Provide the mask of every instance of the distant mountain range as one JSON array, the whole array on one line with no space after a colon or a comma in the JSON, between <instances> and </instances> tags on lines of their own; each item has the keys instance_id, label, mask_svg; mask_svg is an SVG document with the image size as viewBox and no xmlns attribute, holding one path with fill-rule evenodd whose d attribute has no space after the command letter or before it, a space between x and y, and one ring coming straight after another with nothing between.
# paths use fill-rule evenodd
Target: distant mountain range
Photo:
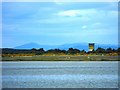
<instances>
[{"instance_id":1,"label":"distant mountain range","mask_svg":"<svg viewBox=\"0 0 120 90\"><path fill-rule=\"evenodd\" d=\"M88 43L74 43L70 44L58 45L42 45L35 43L29 43L22 45L21 45L13 48L18 49L30 49L34 48L39 49L40 48L44 48L44 50L55 49L68 50L70 48L75 48L80 50L84 50L88 51ZM110 47L111 48L117 49L119 47L117 45L103 44L101 44L95 43L95 49L99 48L97 47L105 48L105 49Z\"/></svg>"}]
</instances>

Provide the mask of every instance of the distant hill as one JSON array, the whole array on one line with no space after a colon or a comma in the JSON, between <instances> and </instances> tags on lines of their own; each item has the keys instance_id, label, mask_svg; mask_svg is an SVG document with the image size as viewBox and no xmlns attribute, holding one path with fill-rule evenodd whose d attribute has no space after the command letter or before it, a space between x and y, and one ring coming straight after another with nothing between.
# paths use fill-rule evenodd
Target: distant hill
<instances>
[{"instance_id":1,"label":"distant hill","mask_svg":"<svg viewBox=\"0 0 120 90\"><path fill-rule=\"evenodd\" d=\"M58 47L58 48L67 50L67 49L72 47L73 48L79 49L80 50L84 50L88 51L88 43L74 43L72 44L65 44ZM110 47L111 48L117 49L119 47L117 45L103 44L97 44L96 42L95 47L96 50L99 46L100 47L106 49Z\"/></svg>"},{"instance_id":2,"label":"distant hill","mask_svg":"<svg viewBox=\"0 0 120 90\"><path fill-rule=\"evenodd\" d=\"M46 50L54 48L54 46L50 45L42 45L35 43L28 43L26 44L14 47L16 49L28 49L37 48L35 49L44 48Z\"/></svg>"},{"instance_id":3,"label":"distant hill","mask_svg":"<svg viewBox=\"0 0 120 90\"><path fill-rule=\"evenodd\" d=\"M15 49L30 49L34 48L39 49L40 48L44 48L44 50L55 49L55 48L63 50L64 48L64 50L68 50L70 48L75 48L80 50L84 50L88 51L88 43L74 43L70 44L58 45L42 45L35 43L29 43L15 47ZM99 48L97 47L105 48L105 49L110 47L111 48L117 49L119 47L116 45L104 44L100 44L96 43L95 45L95 49Z\"/></svg>"}]
</instances>

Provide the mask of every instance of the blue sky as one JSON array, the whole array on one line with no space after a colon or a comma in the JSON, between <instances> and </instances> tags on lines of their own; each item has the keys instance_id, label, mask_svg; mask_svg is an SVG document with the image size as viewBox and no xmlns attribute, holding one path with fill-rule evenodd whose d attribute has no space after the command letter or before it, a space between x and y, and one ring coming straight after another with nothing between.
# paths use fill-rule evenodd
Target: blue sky
<instances>
[{"instance_id":1,"label":"blue sky","mask_svg":"<svg viewBox=\"0 0 120 90\"><path fill-rule=\"evenodd\" d=\"M118 44L118 3L112 2L101 2L103 3L97 2L68 2L33 2L9 2L5 3L6 2L2 3L2 41L3 47L13 47L21 45L27 43L33 42L44 45L58 45L70 43L80 43L87 42L87 43L91 42L103 44Z\"/></svg>"}]
</instances>

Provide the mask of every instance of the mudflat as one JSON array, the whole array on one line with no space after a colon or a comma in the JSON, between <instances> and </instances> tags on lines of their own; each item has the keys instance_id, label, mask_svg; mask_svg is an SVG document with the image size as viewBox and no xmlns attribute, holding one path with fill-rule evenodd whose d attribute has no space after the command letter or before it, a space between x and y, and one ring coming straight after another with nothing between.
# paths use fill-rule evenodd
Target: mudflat
<instances>
[{"instance_id":1,"label":"mudflat","mask_svg":"<svg viewBox=\"0 0 120 90\"><path fill-rule=\"evenodd\" d=\"M2 82L3 88L117 88L118 86L118 62L120 61L22 61L18 62L18 61L9 62L5 61L7 62L2 62L2 75L3 84Z\"/></svg>"}]
</instances>

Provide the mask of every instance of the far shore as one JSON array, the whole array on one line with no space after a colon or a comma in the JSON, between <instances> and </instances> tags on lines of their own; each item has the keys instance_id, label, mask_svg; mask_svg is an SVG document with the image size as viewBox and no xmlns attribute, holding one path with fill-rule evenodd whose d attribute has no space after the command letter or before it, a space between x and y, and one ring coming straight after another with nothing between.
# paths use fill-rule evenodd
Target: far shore
<instances>
[{"instance_id":1,"label":"far shore","mask_svg":"<svg viewBox=\"0 0 120 90\"><path fill-rule=\"evenodd\" d=\"M87 55L89 56L81 55L48 55L50 56L44 55L37 55L35 56L16 56L6 57L2 57L2 61L119 61L119 59L120 61L119 56L113 56L99 55Z\"/></svg>"}]
</instances>

